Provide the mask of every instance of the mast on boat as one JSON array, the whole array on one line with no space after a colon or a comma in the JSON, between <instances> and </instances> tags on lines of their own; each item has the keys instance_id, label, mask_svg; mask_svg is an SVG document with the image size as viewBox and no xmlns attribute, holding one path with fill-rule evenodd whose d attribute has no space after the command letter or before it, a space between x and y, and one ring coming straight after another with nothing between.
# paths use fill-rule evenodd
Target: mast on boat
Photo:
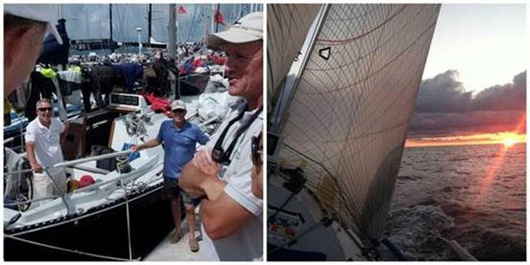
<instances>
[{"instance_id":1,"label":"mast on boat","mask_svg":"<svg viewBox=\"0 0 530 265\"><path fill-rule=\"evenodd\" d=\"M176 4L169 4L169 13L168 34L168 44L167 48L168 50L168 54L171 59L175 59L177 57L175 56L176 50Z\"/></svg>"},{"instance_id":2,"label":"mast on boat","mask_svg":"<svg viewBox=\"0 0 530 265\"><path fill-rule=\"evenodd\" d=\"M169 8L170 8L169 12L168 35L168 44L167 46L168 54L172 63L175 63L176 55L176 37L177 33L176 22L176 4L169 4ZM180 90L177 86L178 82L178 76L175 76L172 71L169 71L171 90L171 94L175 95L174 96L174 100L178 98L180 94Z\"/></svg>"},{"instance_id":3,"label":"mast on boat","mask_svg":"<svg viewBox=\"0 0 530 265\"><path fill-rule=\"evenodd\" d=\"M147 42L149 47L151 46L152 28L152 4L149 4L148 7L148 42Z\"/></svg>"},{"instance_id":4,"label":"mast on boat","mask_svg":"<svg viewBox=\"0 0 530 265\"><path fill-rule=\"evenodd\" d=\"M327 15L329 11L330 4L325 4L318 13L316 18L317 22L312 32L310 32L311 35L309 44L303 52L303 58L302 63L293 83L290 87L285 86L282 90L282 93L277 103L272 116L272 129L271 131L279 135L282 129L285 122L284 115L285 117L285 112L292 100L294 93L295 89L298 84L306 66L309 60L310 55L310 51L313 49L316 39L322 28L324 20Z\"/></svg>"},{"instance_id":5,"label":"mast on boat","mask_svg":"<svg viewBox=\"0 0 530 265\"><path fill-rule=\"evenodd\" d=\"M215 4L212 4L211 9L210 16L211 14L211 31L209 32L214 33L215 33Z\"/></svg>"},{"instance_id":6,"label":"mast on boat","mask_svg":"<svg viewBox=\"0 0 530 265\"><path fill-rule=\"evenodd\" d=\"M111 52L111 53L114 52L114 48L112 44L113 42L113 25L112 8L112 4L109 4L109 17L110 39L109 44Z\"/></svg>"},{"instance_id":7,"label":"mast on boat","mask_svg":"<svg viewBox=\"0 0 530 265\"><path fill-rule=\"evenodd\" d=\"M58 19L59 19L63 18L62 9L61 5L60 4L56 4L56 8L57 14Z\"/></svg>"}]
</instances>

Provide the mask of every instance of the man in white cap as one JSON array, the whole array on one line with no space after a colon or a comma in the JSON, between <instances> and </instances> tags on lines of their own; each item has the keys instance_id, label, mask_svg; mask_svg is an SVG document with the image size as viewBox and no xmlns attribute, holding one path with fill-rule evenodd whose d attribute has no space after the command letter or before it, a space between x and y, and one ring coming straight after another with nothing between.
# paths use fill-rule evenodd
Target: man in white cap
<instances>
[{"instance_id":1,"label":"man in white cap","mask_svg":"<svg viewBox=\"0 0 530 265\"><path fill-rule=\"evenodd\" d=\"M157 137L137 146L130 147L135 152L157 146L163 143L164 153L164 166L163 170L164 178L164 187L165 193L171 201L171 209L176 231L170 237L170 243L177 243L182 237L181 227L180 204L180 196L184 202L189 231L190 231L189 246L191 251L196 252L200 249L195 236L195 206L193 200L179 188L178 184L182 167L192 159L196 151L196 146L197 142L203 145L207 143L208 138L197 125L187 122L185 118L187 112L185 104L182 100L176 100L171 104L172 116L172 120L164 121L161 126Z\"/></svg>"},{"instance_id":2,"label":"man in white cap","mask_svg":"<svg viewBox=\"0 0 530 265\"><path fill-rule=\"evenodd\" d=\"M262 112L263 98L263 14L258 12L249 14L241 19L225 31L209 35L209 46L224 46L229 58L226 65L230 86L228 91L230 95L243 97L246 102L234 108L207 146L196 154L194 159L184 167L179 185L193 197L202 197L200 207L203 235L203 240L201 254L205 260L242 261L261 260L263 253L263 220L262 215L263 201L252 193L252 185L251 138L259 135L263 126L263 116Z\"/></svg>"},{"instance_id":3,"label":"man in white cap","mask_svg":"<svg viewBox=\"0 0 530 265\"><path fill-rule=\"evenodd\" d=\"M53 15L53 6L42 4L5 4L4 10L4 95L8 95L16 89L30 73L34 66L41 52L43 39L47 30L53 34L59 44L63 44L61 38L55 26L50 22L54 20Z\"/></svg>"}]
</instances>

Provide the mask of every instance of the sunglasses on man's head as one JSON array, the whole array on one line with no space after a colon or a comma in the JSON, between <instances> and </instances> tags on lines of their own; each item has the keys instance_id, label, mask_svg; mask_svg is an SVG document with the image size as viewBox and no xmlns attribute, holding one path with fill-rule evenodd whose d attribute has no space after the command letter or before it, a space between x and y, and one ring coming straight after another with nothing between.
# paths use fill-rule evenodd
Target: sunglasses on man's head
<instances>
[{"instance_id":1,"label":"sunglasses on man's head","mask_svg":"<svg viewBox=\"0 0 530 265\"><path fill-rule=\"evenodd\" d=\"M261 166L263 162L261 156L261 155L263 152L260 147L259 142L260 144L261 133L259 136L255 136L251 138L251 148L252 154L251 152L252 162L254 166Z\"/></svg>"},{"instance_id":2,"label":"sunglasses on man's head","mask_svg":"<svg viewBox=\"0 0 530 265\"><path fill-rule=\"evenodd\" d=\"M52 112L50 111L52 111L52 107L48 107L46 108L38 108L38 110L43 112L48 111Z\"/></svg>"}]
</instances>

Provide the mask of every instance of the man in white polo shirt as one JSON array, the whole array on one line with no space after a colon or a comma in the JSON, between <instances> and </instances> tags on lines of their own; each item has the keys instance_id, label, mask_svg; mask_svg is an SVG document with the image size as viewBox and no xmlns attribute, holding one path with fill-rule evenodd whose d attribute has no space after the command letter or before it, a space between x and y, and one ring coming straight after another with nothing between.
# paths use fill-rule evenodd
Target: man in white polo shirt
<instances>
[{"instance_id":1,"label":"man in white polo shirt","mask_svg":"<svg viewBox=\"0 0 530 265\"><path fill-rule=\"evenodd\" d=\"M209 36L209 45L214 46L226 45L225 50L229 57L226 65L230 86L228 91L230 95L243 97L246 102L234 108L217 133L213 135L207 146L196 154L193 160L184 167L179 185L192 196L202 198L200 206L200 215L202 223L203 239L201 250L202 257L207 260L240 261L261 260L263 253L263 220L262 215L263 201L252 193L252 185L251 138L259 135L263 126L263 14L259 12L249 14L242 18L226 31L213 34Z\"/></svg>"},{"instance_id":2,"label":"man in white polo shirt","mask_svg":"<svg viewBox=\"0 0 530 265\"><path fill-rule=\"evenodd\" d=\"M66 177L64 168L46 168L51 167L58 163L63 162L63 154L61 148L61 142L63 142L65 127L69 124L66 120L66 125L61 122L59 118L52 118L53 111L51 102L48 98L43 98L36 103L38 117L28 124L25 137L27 153L30 165L34 172L34 195L33 199L38 199L47 197L64 195L67 187L66 182Z\"/></svg>"}]
</instances>

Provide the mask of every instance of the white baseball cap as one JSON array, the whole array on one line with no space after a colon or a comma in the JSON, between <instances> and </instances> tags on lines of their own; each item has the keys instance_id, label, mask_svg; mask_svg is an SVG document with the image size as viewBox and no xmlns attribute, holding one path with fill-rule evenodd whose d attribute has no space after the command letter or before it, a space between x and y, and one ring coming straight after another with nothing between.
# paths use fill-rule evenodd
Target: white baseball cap
<instances>
[{"instance_id":1,"label":"white baseball cap","mask_svg":"<svg viewBox=\"0 0 530 265\"><path fill-rule=\"evenodd\" d=\"M171 105L171 109L172 111L180 109L182 110L186 110L186 107L184 102L180 100L176 100L174 101L173 101Z\"/></svg>"},{"instance_id":2,"label":"white baseball cap","mask_svg":"<svg viewBox=\"0 0 530 265\"><path fill-rule=\"evenodd\" d=\"M63 43L62 39L56 28L51 22L54 21L53 12L53 5L49 4L4 4L4 14L8 14L19 17L33 20L43 22L47 22L47 29L55 38L60 45L64 44Z\"/></svg>"},{"instance_id":3,"label":"white baseball cap","mask_svg":"<svg viewBox=\"0 0 530 265\"><path fill-rule=\"evenodd\" d=\"M263 39L263 12L253 12L243 17L228 28L227 30L209 35L208 40L209 45L216 46L222 45L228 43L244 43L251 42Z\"/></svg>"}]
</instances>

